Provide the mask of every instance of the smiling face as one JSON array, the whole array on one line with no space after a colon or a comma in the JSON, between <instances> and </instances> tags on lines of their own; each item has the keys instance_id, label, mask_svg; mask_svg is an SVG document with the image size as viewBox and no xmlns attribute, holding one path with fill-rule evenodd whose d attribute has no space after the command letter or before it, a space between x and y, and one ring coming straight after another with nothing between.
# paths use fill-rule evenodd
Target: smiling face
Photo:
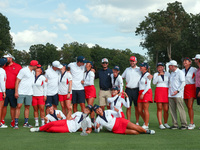
<instances>
[{"instance_id":1,"label":"smiling face","mask_svg":"<svg viewBox=\"0 0 200 150\"><path fill-rule=\"evenodd\" d=\"M185 59L183 62L184 67L188 67L192 64L191 63L190 61Z\"/></svg>"},{"instance_id":2,"label":"smiling face","mask_svg":"<svg viewBox=\"0 0 200 150\"><path fill-rule=\"evenodd\" d=\"M117 77L120 71L119 71L115 69L113 69L113 73L114 77Z\"/></svg>"},{"instance_id":3,"label":"smiling face","mask_svg":"<svg viewBox=\"0 0 200 150\"><path fill-rule=\"evenodd\" d=\"M118 90L112 90L111 92L113 96L116 96L118 94Z\"/></svg>"},{"instance_id":4,"label":"smiling face","mask_svg":"<svg viewBox=\"0 0 200 150\"><path fill-rule=\"evenodd\" d=\"M140 66L140 70L143 74L144 73L147 71L146 67Z\"/></svg>"},{"instance_id":5,"label":"smiling face","mask_svg":"<svg viewBox=\"0 0 200 150\"><path fill-rule=\"evenodd\" d=\"M133 61L131 60L129 61L132 68L136 67L137 61Z\"/></svg>"},{"instance_id":6,"label":"smiling face","mask_svg":"<svg viewBox=\"0 0 200 150\"><path fill-rule=\"evenodd\" d=\"M47 108L47 112L50 114L53 114L54 112L53 106Z\"/></svg>"},{"instance_id":7,"label":"smiling face","mask_svg":"<svg viewBox=\"0 0 200 150\"><path fill-rule=\"evenodd\" d=\"M103 62L102 65L103 68L107 68L108 67L108 63L107 62Z\"/></svg>"},{"instance_id":8,"label":"smiling face","mask_svg":"<svg viewBox=\"0 0 200 150\"><path fill-rule=\"evenodd\" d=\"M92 67L93 66L89 63L86 63L86 66L85 66L88 72Z\"/></svg>"},{"instance_id":9,"label":"smiling face","mask_svg":"<svg viewBox=\"0 0 200 150\"><path fill-rule=\"evenodd\" d=\"M89 109L90 108L85 108L83 112L86 114L90 114L91 113Z\"/></svg>"},{"instance_id":10,"label":"smiling face","mask_svg":"<svg viewBox=\"0 0 200 150\"><path fill-rule=\"evenodd\" d=\"M158 66L157 69L158 72L164 72L164 66Z\"/></svg>"},{"instance_id":11,"label":"smiling face","mask_svg":"<svg viewBox=\"0 0 200 150\"><path fill-rule=\"evenodd\" d=\"M101 107L100 106L97 110L96 108L96 112L97 114L102 116L103 115L103 111Z\"/></svg>"},{"instance_id":12,"label":"smiling face","mask_svg":"<svg viewBox=\"0 0 200 150\"><path fill-rule=\"evenodd\" d=\"M42 69L41 68L37 68L35 71L36 73L41 74L42 74Z\"/></svg>"}]
</instances>

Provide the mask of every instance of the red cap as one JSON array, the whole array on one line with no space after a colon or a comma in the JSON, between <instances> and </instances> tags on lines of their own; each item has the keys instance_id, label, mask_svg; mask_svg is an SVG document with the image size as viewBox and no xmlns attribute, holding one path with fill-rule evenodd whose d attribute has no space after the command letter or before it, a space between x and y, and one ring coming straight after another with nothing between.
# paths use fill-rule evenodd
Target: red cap
<instances>
[{"instance_id":1,"label":"red cap","mask_svg":"<svg viewBox=\"0 0 200 150\"><path fill-rule=\"evenodd\" d=\"M36 66L39 68L41 68L41 65L39 64Z\"/></svg>"},{"instance_id":2,"label":"red cap","mask_svg":"<svg viewBox=\"0 0 200 150\"><path fill-rule=\"evenodd\" d=\"M137 61L137 58L135 56L131 56L130 59L130 61Z\"/></svg>"},{"instance_id":3,"label":"red cap","mask_svg":"<svg viewBox=\"0 0 200 150\"><path fill-rule=\"evenodd\" d=\"M39 65L38 62L39 61L33 60L30 62L30 66L38 66Z\"/></svg>"}]
</instances>

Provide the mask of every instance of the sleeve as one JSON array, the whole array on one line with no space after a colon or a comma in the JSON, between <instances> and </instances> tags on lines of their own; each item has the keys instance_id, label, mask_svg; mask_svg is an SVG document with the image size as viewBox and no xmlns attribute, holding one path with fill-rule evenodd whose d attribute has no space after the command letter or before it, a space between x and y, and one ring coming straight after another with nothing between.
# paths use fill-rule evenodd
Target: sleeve
<instances>
[{"instance_id":1,"label":"sleeve","mask_svg":"<svg viewBox=\"0 0 200 150\"><path fill-rule=\"evenodd\" d=\"M126 78L126 71L127 69L123 72L122 77L123 79Z\"/></svg>"},{"instance_id":2,"label":"sleeve","mask_svg":"<svg viewBox=\"0 0 200 150\"><path fill-rule=\"evenodd\" d=\"M130 102L128 97L127 97L125 102L125 99L121 98L122 100L123 105L127 108L131 107L130 106Z\"/></svg>"},{"instance_id":3,"label":"sleeve","mask_svg":"<svg viewBox=\"0 0 200 150\"><path fill-rule=\"evenodd\" d=\"M91 120L88 116L86 119L87 123L87 127L90 128L92 128L92 125Z\"/></svg>"},{"instance_id":4,"label":"sleeve","mask_svg":"<svg viewBox=\"0 0 200 150\"><path fill-rule=\"evenodd\" d=\"M115 100L118 96L117 94L115 97L111 97L107 98L107 102L110 103L114 102Z\"/></svg>"},{"instance_id":5,"label":"sleeve","mask_svg":"<svg viewBox=\"0 0 200 150\"><path fill-rule=\"evenodd\" d=\"M68 73L68 81L72 81L72 77L71 73Z\"/></svg>"},{"instance_id":6,"label":"sleeve","mask_svg":"<svg viewBox=\"0 0 200 150\"><path fill-rule=\"evenodd\" d=\"M101 127L100 121L99 118L99 116L98 116L95 121L95 125L94 123L95 127L95 130L93 130L97 133L101 132L100 131L100 127L96 129L97 123L100 124Z\"/></svg>"},{"instance_id":7,"label":"sleeve","mask_svg":"<svg viewBox=\"0 0 200 150\"><path fill-rule=\"evenodd\" d=\"M25 74L24 73L24 69L21 69L18 74L17 77L17 78L21 80Z\"/></svg>"},{"instance_id":8,"label":"sleeve","mask_svg":"<svg viewBox=\"0 0 200 150\"><path fill-rule=\"evenodd\" d=\"M182 91L184 89L185 83L185 76L183 72L181 70L180 73L180 78L181 84L178 89L178 91Z\"/></svg>"},{"instance_id":9,"label":"sleeve","mask_svg":"<svg viewBox=\"0 0 200 150\"><path fill-rule=\"evenodd\" d=\"M59 111L61 115L62 118L65 119L66 119L66 117L63 113L62 111Z\"/></svg>"},{"instance_id":10,"label":"sleeve","mask_svg":"<svg viewBox=\"0 0 200 150\"><path fill-rule=\"evenodd\" d=\"M151 80L149 80L146 76L147 85L142 93L143 94L145 94L151 87ZM148 73L148 75L149 75L149 74Z\"/></svg>"},{"instance_id":11,"label":"sleeve","mask_svg":"<svg viewBox=\"0 0 200 150\"><path fill-rule=\"evenodd\" d=\"M0 87L2 92L5 92L6 87L5 86L5 81L6 81L5 77L3 73L1 73L0 76Z\"/></svg>"},{"instance_id":12,"label":"sleeve","mask_svg":"<svg viewBox=\"0 0 200 150\"><path fill-rule=\"evenodd\" d=\"M119 79L120 92L124 91L123 90L123 80L121 76L118 77Z\"/></svg>"},{"instance_id":13,"label":"sleeve","mask_svg":"<svg viewBox=\"0 0 200 150\"><path fill-rule=\"evenodd\" d=\"M44 76L43 84L44 92L44 96L47 96L47 85L46 78Z\"/></svg>"},{"instance_id":14,"label":"sleeve","mask_svg":"<svg viewBox=\"0 0 200 150\"><path fill-rule=\"evenodd\" d=\"M155 86L158 82L158 78L159 79L158 73L155 73L153 77L153 83Z\"/></svg>"},{"instance_id":15,"label":"sleeve","mask_svg":"<svg viewBox=\"0 0 200 150\"><path fill-rule=\"evenodd\" d=\"M77 115L77 111L76 113L74 113L70 116L73 118Z\"/></svg>"},{"instance_id":16,"label":"sleeve","mask_svg":"<svg viewBox=\"0 0 200 150\"><path fill-rule=\"evenodd\" d=\"M117 118L121 118L121 114L119 110L118 112L111 110L106 110L113 115L113 116Z\"/></svg>"}]
</instances>

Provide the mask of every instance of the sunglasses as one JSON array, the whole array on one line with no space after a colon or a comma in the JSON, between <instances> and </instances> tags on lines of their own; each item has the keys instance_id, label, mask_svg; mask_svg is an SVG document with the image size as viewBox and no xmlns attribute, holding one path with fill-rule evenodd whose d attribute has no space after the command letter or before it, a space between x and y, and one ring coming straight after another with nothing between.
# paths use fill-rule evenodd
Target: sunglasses
<instances>
[{"instance_id":1,"label":"sunglasses","mask_svg":"<svg viewBox=\"0 0 200 150\"><path fill-rule=\"evenodd\" d=\"M109 64L107 62L103 62L102 64Z\"/></svg>"}]
</instances>

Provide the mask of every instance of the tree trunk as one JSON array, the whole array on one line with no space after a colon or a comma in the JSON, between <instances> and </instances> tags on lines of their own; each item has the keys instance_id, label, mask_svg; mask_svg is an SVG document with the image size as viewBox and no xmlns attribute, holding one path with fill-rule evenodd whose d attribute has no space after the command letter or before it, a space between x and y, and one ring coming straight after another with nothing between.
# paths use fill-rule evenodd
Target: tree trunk
<instances>
[{"instance_id":1,"label":"tree trunk","mask_svg":"<svg viewBox=\"0 0 200 150\"><path fill-rule=\"evenodd\" d=\"M170 62L172 60L171 55L171 42L167 47L167 52L169 60Z\"/></svg>"}]
</instances>

